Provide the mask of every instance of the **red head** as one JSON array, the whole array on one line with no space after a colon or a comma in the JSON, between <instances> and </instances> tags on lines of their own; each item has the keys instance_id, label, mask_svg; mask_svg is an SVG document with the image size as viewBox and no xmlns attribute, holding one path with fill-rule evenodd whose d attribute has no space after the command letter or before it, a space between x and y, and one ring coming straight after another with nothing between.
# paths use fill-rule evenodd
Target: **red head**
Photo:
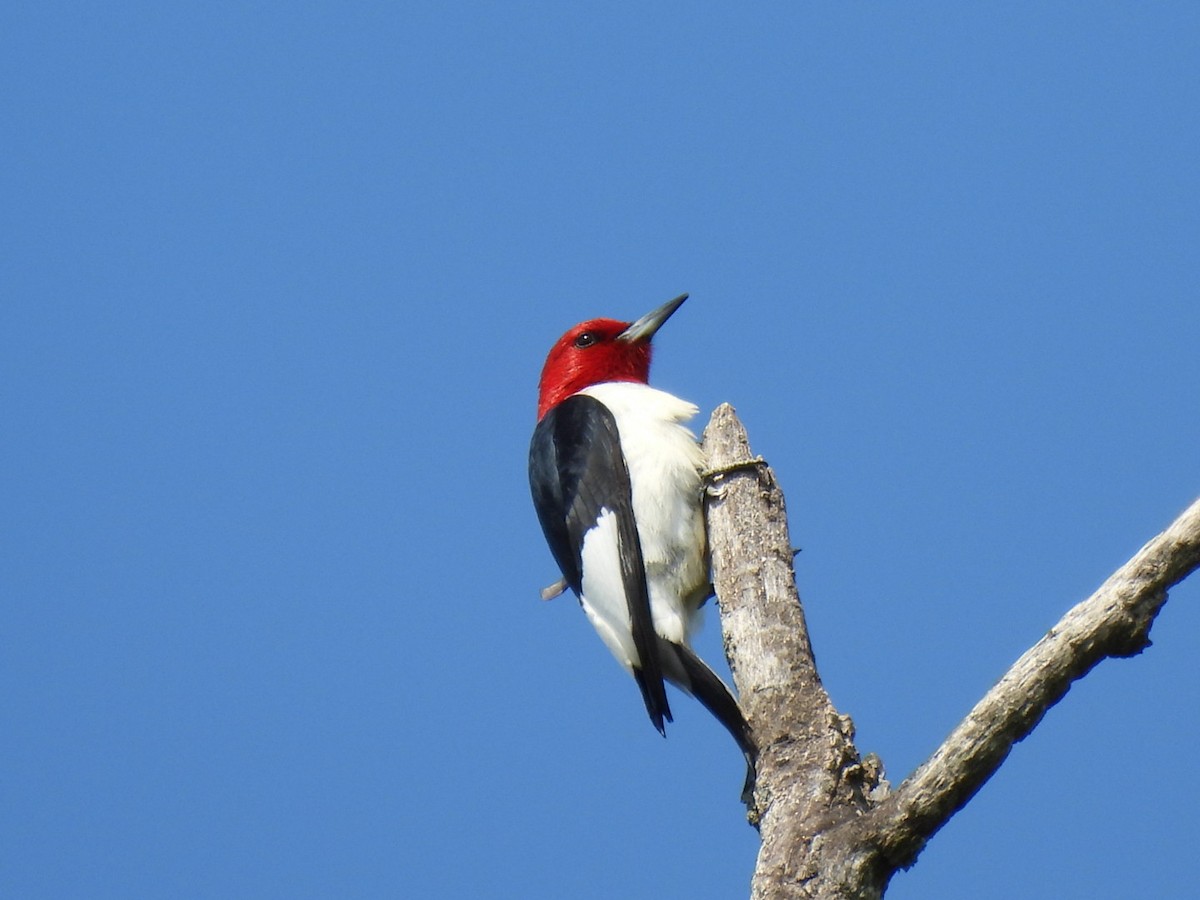
<instances>
[{"instance_id":1,"label":"red head","mask_svg":"<svg viewBox=\"0 0 1200 900\"><path fill-rule=\"evenodd\" d=\"M689 295L683 294L632 323L606 319L595 319L578 324L566 332L552 347L543 368L539 385L538 421L553 407L574 393L596 384L615 381L648 383L651 358L651 340L656 331Z\"/></svg>"}]
</instances>

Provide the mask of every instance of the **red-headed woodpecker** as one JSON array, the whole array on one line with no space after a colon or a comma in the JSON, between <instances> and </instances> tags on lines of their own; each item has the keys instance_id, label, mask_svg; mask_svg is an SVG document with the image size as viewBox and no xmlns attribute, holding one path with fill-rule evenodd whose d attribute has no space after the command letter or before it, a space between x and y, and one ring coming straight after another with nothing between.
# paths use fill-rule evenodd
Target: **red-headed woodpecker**
<instances>
[{"instance_id":1,"label":"red-headed woodpecker","mask_svg":"<svg viewBox=\"0 0 1200 900\"><path fill-rule=\"evenodd\" d=\"M692 432L684 424L697 413L697 406L648 385L652 336L686 299L685 293L632 323L606 319L589 320L569 329L551 348L539 381L538 421L530 446L529 473L534 505L554 558L602 641L638 683L651 722L665 736L664 721L672 721L663 679L696 697L734 736L748 763L743 798L748 803L753 790L755 749L747 723L726 684L691 650L688 640L700 624L702 606L711 594L702 504L703 455Z\"/></svg>"}]
</instances>

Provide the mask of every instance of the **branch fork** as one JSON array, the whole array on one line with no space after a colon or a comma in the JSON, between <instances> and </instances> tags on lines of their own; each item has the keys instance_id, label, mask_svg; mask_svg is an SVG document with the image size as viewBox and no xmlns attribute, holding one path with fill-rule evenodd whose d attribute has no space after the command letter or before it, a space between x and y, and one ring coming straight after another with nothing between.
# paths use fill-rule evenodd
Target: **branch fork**
<instances>
[{"instance_id":1,"label":"branch fork","mask_svg":"<svg viewBox=\"0 0 1200 900\"><path fill-rule=\"evenodd\" d=\"M1105 658L1135 655L1149 645L1149 631L1171 588L1200 566L1200 499L1115 573L1090 597L1075 607L1012 666L926 761L894 791L883 776L883 763L873 754L861 758L854 744L853 722L834 708L818 674L795 581L783 494L768 464L751 453L746 433L732 407L725 403L714 412L702 440L707 458L705 505L714 583L719 602L725 648L742 706L759 747L757 790L748 818L759 829L762 843L752 884L751 898L880 898L895 871L912 865L926 842L961 808L1001 765L1014 744L1026 736L1072 684Z\"/></svg>"}]
</instances>

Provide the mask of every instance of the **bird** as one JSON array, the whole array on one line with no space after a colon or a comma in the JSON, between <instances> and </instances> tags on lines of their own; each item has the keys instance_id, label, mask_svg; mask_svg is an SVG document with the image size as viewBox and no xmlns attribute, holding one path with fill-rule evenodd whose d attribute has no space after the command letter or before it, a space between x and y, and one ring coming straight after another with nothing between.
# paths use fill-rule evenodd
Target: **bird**
<instances>
[{"instance_id":1,"label":"bird","mask_svg":"<svg viewBox=\"0 0 1200 900\"><path fill-rule=\"evenodd\" d=\"M672 718L665 681L696 698L733 736L747 762L741 800L752 803L757 752L750 727L730 689L692 649L689 641L701 623L703 606L712 593L702 504L704 454L686 423L699 411L695 405L649 385L653 336L689 296L684 293L632 322L601 318L584 321L567 330L551 347L539 378L537 420L529 450L529 484L540 525L563 577L559 585L542 592L546 598L570 587L605 646L636 681L650 721L663 737Z\"/></svg>"}]
</instances>

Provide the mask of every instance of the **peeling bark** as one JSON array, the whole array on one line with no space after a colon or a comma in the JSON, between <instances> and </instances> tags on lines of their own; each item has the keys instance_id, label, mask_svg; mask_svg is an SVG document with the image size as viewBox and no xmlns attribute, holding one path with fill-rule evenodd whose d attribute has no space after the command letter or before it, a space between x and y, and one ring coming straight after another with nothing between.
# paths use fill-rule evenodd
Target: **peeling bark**
<instances>
[{"instance_id":1,"label":"peeling bark","mask_svg":"<svg viewBox=\"0 0 1200 900\"><path fill-rule=\"evenodd\" d=\"M1148 646L1150 628L1172 587L1200 566L1200 499L1115 573L1092 596L1075 607L1012 666L940 746L896 791L890 792L878 757L859 758L851 719L835 710L819 678L795 581L784 499L770 467L751 453L746 432L728 404L716 409L703 436L709 467L705 505L715 587L719 601L725 648L741 703L760 749L757 786L749 820L761 833L762 843L752 883L751 898L881 898L894 871L911 866L925 844L1000 767L1015 742L1026 736L1072 684L1105 658L1131 656Z\"/></svg>"}]
</instances>

